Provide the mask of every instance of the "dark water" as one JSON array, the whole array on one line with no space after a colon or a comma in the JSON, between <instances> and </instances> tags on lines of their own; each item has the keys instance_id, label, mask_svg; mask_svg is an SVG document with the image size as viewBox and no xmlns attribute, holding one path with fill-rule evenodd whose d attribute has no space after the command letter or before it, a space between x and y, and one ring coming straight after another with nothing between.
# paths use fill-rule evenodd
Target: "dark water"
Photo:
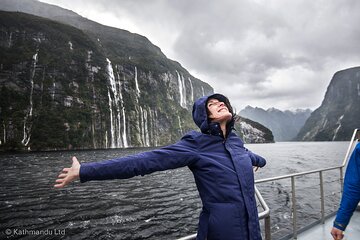
<instances>
[{"instance_id":1,"label":"dark water","mask_svg":"<svg viewBox=\"0 0 360 240\"><path fill-rule=\"evenodd\" d=\"M125 180L95 181L82 184L75 182L63 190L53 189L54 182L61 169L71 165L71 156L76 155L81 162L97 161L130 154L150 149L128 149L124 150L107 150L68 152L55 152L20 154L0 154L1 181L0 190L0 239L146 239L176 239L196 232L198 216L202 207L191 172L186 168L154 173L150 175ZM267 166L256 173L256 179L338 165L342 163L348 144L347 142L338 142L306 143L292 142L290 143L262 144L247 144L249 149L266 157L268 161ZM291 194L290 181L282 180L278 182L259 184L258 187L271 209L272 232L275 240L282 235L289 233L291 219L289 198ZM297 180L298 202L298 215L302 224L320 216L320 205L317 175ZM339 199L339 185L334 175L338 176L338 171L323 175L325 180L326 211L330 212L336 209Z\"/></svg>"}]
</instances>

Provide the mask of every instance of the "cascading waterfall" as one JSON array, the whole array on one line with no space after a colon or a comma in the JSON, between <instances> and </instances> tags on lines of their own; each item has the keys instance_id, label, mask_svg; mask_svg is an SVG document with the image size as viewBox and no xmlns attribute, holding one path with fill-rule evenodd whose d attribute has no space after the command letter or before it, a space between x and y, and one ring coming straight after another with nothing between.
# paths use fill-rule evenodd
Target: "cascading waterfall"
<instances>
[{"instance_id":1,"label":"cascading waterfall","mask_svg":"<svg viewBox=\"0 0 360 240\"><path fill-rule=\"evenodd\" d=\"M73 49L73 45L71 41L68 42L70 50L72 51Z\"/></svg>"},{"instance_id":2,"label":"cascading waterfall","mask_svg":"<svg viewBox=\"0 0 360 240\"><path fill-rule=\"evenodd\" d=\"M92 104L94 108L93 109L91 117L91 130L93 146L95 148L97 148L96 144L95 135L95 129L96 115L95 111L96 107L96 98L97 100L96 93L94 83L94 71L92 70L96 69L92 67L91 62L92 51L87 51L87 58L85 64L85 66L88 71L88 77L90 77L85 80L88 82L89 82L89 78L92 85ZM69 40L70 50L73 50L72 45L72 44ZM109 91L108 94L109 96Z\"/></svg>"},{"instance_id":3,"label":"cascading waterfall","mask_svg":"<svg viewBox=\"0 0 360 240\"><path fill-rule=\"evenodd\" d=\"M336 139L338 132L342 125L341 124L341 120L343 119L344 115L343 115L338 119L337 124L339 124L336 130L335 131L332 141L334 141Z\"/></svg>"},{"instance_id":4,"label":"cascading waterfall","mask_svg":"<svg viewBox=\"0 0 360 240\"><path fill-rule=\"evenodd\" d=\"M186 88L184 78L178 71L176 71L178 79L179 90L180 98L180 106L184 108L186 108L187 103L186 102Z\"/></svg>"},{"instance_id":5,"label":"cascading waterfall","mask_svg":"<svg viewBox=\"0 0 360 240\"><path fill-rule=\"evenodd\" d=\"M125 148L129 147L129 145L127 139L127 132L130 132L127 129L126 121L125 110L125 105L123 99L122 93L121 92L122 90L121 85L120 76L118 77L119 81L119 88L121 103L122 114L123 126L123 134L122 132L123 145ZM125 74L124 76L124 82L125 80Z\"/></svg>"},{"instance_id":6,"label":"cascading waterfall","mask_svg":"<svg viewBox=\"0 0 360 240\"><path fill-rule=\"evenodd\" d=\"M139 103L140 94L141 92L139 88L138 79L138 73L137 68L135 65L134 71L135 89L135 93L136 95L135 100L137 105L135 108L135 110L138 116L138 121L137 123L139 131L139 139L142 146L146 146L149 147L150 145L149 135L148 130L148 115L147 110L142 107Z\"/></svg>"},{"instance_id":7,"label":"cascading waterfall","mask_svg":"<svg viewBox=\"0 0 360 240\"><path fill-rule=\"evenodd\" d=\"M139 113L138 116L139 117L138 120L139 131L141 145L144 146L145 144L144 137L144 133L143 128L144 124L143 111L141 106L139 104L139 109L140 109L138 113Z\"/></svg>"},{"instance_id":8,"label":"cascading waterfall","mask_svg":"<svg viewBox=\"0 0 360 240\"><path fill-rule=\"evenodd\" d=\"M358 82L357 86L358 96L360 96L360 84Z\"/></svg>"},{"instance_id":9,"label":"cascading waterfall","mask_svg":"<svg viewBox=\"0 0 360 240\"><path fill-rule=\"evenodd\" d=\"M12 34L14 33L10 32L9 36L8 47L9 49L12 45Z\"/></svg>"},{"instance_id":10,"label":"cascading waterfall","mask_svg":"<svg viewBox=\"0 0 360 240\"><path fill-rule=\"evenodd\" d=\"M154 119L153 112L149 106L148 110L149 116L149 125L150 129L149 134L149 145L154 144L154 140L155 136L154 135Z\"/></svg>"},{"instance_id":11,"label":"cascading waterfall","mask_svg":"<svg viewBox=\"0 0 360 240\"><path fill-rule=\"evenodd\" d=\"M201 86L202 92L202 96L205 96L205 92L203 86Z\"/></svg>"},{"instance_id":12,"label":"cascading waterfall","mask_svg":"<svg viewBox=\"0 0 360 240\"><path fill-rule=\"evenodd\" d=\"M158 142L157 131L155 129L159 129L158 128L157 124L156 119L158 119L158 115L156 110L154 110L153 117L153 125L152 129L154 129L153 131L154 132L153 137L155 147L156 146L158 146Z\"/></svg>"},{"instance_id":13,"label":"cascading waterfall","mask_svg":"<svg viewBox=\"0 0 360 240\"><path fill-rule=\"evenodd\" d=\"M104 135L105 141L105 146L108 147L108 132L106 129L105 133L105 137Z\"/></svg>"},{"instance_id":14,"label":"cascading waterfall","mask_svg":"<svg viewBox=\"0 0 360 240\"><path fill-rule=\"evenodd\" d=\"M191 80L190 77L188 79L190 84L191 98L190 99L192 104L194 101L194 94L193 85Z\"/></svg>"},{"instance_id":15,"label":"cascading waterfall","mask_svg":"<svg viewBox=\"0 0 360 240\"><path fill-rule=\"evenodd\" d=\"M109 106L110 113L111 143L111 148L128 147L126 135L126 122L125 115L124 104L121 91L121 85L119 75L118 78L118 82L116 81L111 63L111 61L107 58L108 65L107 66L107 71L110 83L110 89L108 88ZM123 123L123 131L121 134L121 126ZM110 90L113 96L114 100L113 101L110 93ZM115 106L115 109L112 107Z\"/></svg>"},{"instance_id":16,"label":"cascading waterfall","mask_svg":"<svg viewBox=\"0 0 360 240\"><path fill-rule=\"evenodd\" d=\"M56 100L55 99L55 94L56 84L54 79L53 84L53 89L51 93L52 101Z\"/></svg>"},{"instance_id":17,"label":"cascading waterfall","mask_svg":"<svg viewBox=\"0 0 360 240\"><path fill-rule=\"evenodd\" d=\"M135 65L135 81L136 93L139 98L140 95L140 91L138 81L137 72L137 68Z\"/></svg>"},{"instance_id":18,"label":"cascading waterfall","mask_svg":"<svg viewBox=\"0 0 360 240\"><path fill-rule=\"evenodd\" d=\"M28 119L32 117L33 113L33 98L34 82L34 78L37 64L38 60L38 53L39 49L37 49L36 53L33 55L32 60L32 68L30 74L30 85L31 83L29 102L29 110L25 117L24 118L23 135L22 144L27 147L31 137L31 131L32 125L31 120L29 123Z\"/></svg>"},{"instance_id":19,"label":"cascading waterfall","mask_svg":"<svg viewBox=\"0 0 360 240\"><path fill-rule=\"evenodd\" d=\"M0 138L0 145L7 143L6 142L6 132L5 123L3 123L2 125L3 131L3 135L1 140Z\"/></svg>"},{"instance_id":20,"label":"cascading waterfall","mask_svg":"<svg viewBox=\"0 0 360 240\"><path fill-rule=\"evenodd\" d=\"M178 114L178 120L180 132L181 135L183 135L183 131L182 127L181 120L180 116Z\"/></svg>"},{"instance_id":21,"label":"cascading waterfall","mask_svg":"<svg viewBox=\"0 0 360 240\"><path fill-rule=\"evenodd\" d=\"M144 133L144 138L145 146L149 147L150 145L149 133L148 128L148 114L146 108L144 112L143 111L144 117L144 123L143 127Z\"/></svg>"},{"instance_id":22,"label":"cascading waterfall","mask_svg":"<svg viewBox=\"0 0 360 240\"><path fill-rule=\"evenodd\" d=\"M110 115L110 123L111 139L111 143L110 148L115 148L115 141L114 143L115 135L115 130L113 118L112 101L110 94L109 88L108 90L109 105ZM108 144L105 145L108 146Z\"/></svg>"}]
</instances>

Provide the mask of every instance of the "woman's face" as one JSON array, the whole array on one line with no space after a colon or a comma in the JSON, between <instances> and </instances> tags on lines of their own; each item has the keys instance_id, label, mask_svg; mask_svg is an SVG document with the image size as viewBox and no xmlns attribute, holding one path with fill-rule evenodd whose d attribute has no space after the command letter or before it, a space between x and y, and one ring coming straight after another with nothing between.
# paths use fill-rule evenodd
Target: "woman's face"
<instances>
[{"instance_id":1,"label":"woman's face","mask_svg":"<svg viewBox=\"0 0 360 240\"><path fill-rule=\"evenodd\" d=\"M221 122L225 121L226 122L232 119L232 115L229 111L229 110L225 104L216 99L209 99L207 103L208 115L212 122Z\"/></svg>"}]
</instances>

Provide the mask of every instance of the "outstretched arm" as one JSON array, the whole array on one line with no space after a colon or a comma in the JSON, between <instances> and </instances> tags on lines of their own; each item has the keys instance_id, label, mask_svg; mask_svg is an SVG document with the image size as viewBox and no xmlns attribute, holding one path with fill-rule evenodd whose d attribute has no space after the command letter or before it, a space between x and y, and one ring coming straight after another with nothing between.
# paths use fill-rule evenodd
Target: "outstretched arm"
<instances>
[{"instance_id":1,"label":"outstretched arm","mask_svg":"<svg viewBox=\"0 0 360 240\"><path fill-rule=\"evenodd\" d=\"M62 188L64 187L73 181L79 179L80 165L80 164L76 157L73 157L72 160L72 166L69 168L65 168L63 169L61 174L58 177L54 186L56 188Z\"/></svg>"}]
</instances>

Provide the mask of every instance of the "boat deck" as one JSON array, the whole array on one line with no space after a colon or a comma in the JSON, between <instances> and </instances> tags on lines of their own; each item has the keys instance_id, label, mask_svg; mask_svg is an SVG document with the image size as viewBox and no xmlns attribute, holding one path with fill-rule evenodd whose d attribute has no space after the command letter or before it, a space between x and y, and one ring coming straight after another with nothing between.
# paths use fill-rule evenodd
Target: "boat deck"
<instances>
[{"instance_id":1,"label":"boat deck","mask_svg":"<svg viewBox=\"0 0 360 240\"><path fill-rule=\"evenodd\" d=\"M328 240L332 239L332 237L330 233L335 216L332 217L327 219L324 224L319 224L302 233L299 234L297 239L300 240L306 240L310 239L319 240ZM360 239L360 211L355 211L347 228L343 239L346 240Z\"/></svg>"}]
</instances>

